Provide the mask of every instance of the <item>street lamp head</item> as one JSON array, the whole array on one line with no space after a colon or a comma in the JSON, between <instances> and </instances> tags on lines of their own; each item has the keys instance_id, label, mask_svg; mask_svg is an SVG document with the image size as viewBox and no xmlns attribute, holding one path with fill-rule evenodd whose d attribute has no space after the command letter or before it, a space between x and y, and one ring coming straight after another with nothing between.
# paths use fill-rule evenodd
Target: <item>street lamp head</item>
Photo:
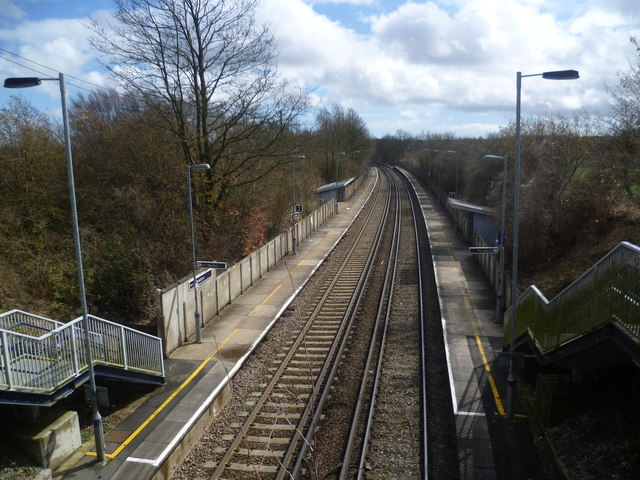
<instances>
[{"instance_id":1,"label":"street lamp head","mask_svg":"<svg viewBox=\"0 0 640 480\"><path fill-rule=\"evenodd\" d=\"M506 156L494 155L484 155L483 159L503 160L507 157Z\"/></svg>"},{"instance_id":2,"label":"street lamp head","mask_svg":"<svg viewBox=\"0 0 640 480\"><path fill-rule=\"evenodd\" d=\"M41 85L42 81L39 77L14 77L5 79L4 84L4 88L26 88Z\"/></svg>"},{"instance_id":3,"label":"street lamp head","mask_svg":"<svg viewBox=\"0 0 640 480\"><path fill-rule=\"evenodd\" d=\"M298 159L304 159L306 158L305 155L296 155L295 158Z\"/></svg>"},{"instance_id":4,"label":"street lamp head","mask_svg":"<svg viewBox=\"0 0 640 480\"><path fill-rule=\"evenodd\" d=\"M202 163L204 164L198 164L190 165L187 167L189 170L196 169L210 169L210 165L206 163Z\"/></svg>"},{"instance_id":5,"label":"street lamp head","mask_svg":"<svg viewBox=\"0 0 640 480\"><path fill-rule=\"evenodd\" d=\"M557 80L571 80L579 78L579 72L575 70L563 70L561 71L556 71L546 72L542 73L542 78L546 79Z\"/></svg>"}]
</instances>

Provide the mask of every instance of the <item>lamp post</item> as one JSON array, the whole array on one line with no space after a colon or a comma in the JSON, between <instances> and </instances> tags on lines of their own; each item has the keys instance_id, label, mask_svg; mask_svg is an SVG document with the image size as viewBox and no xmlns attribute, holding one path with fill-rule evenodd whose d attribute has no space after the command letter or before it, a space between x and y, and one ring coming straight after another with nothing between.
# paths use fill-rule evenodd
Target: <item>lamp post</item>
<instances>
[{"instance_id":1,"label":"lamp post","mask_svg":"<svg viewBox=\"0 0 640 480\"><path fill-rule=\"evenodd\" d=\"M431 162L432 158L431 154L435 152L436 153L438 153L440 151L436 149L428 149L429 153L428 175L430 182L431 172Z\"/></svg>"},{"instance_id":2,"label":"lamp post","mask_svg":"<svg viewBox=\"0 0 640 480\"><path fill-rule=\"evenodd\" d=\"M455 181L455 188L454 193L455 191L455 196L457 199L458 187L458 178L459 158L459 154L457 151L449 150L445 153L455 154L456 156L456 160Z\"/></svg>"},{"instance_id":3,"label":"lamp post","mask_svg":"<svg viewBox=\"0 0 640 480\"><path fill-rule=\"evenodd\" d=\"M104 436L102 418L98 408L97 391L91 346L91 338L89 332L88 312L83 271L82 256L77 209L73 163L70 138L70 133L66 97L66 92L64 74L60 73L58 78L46 78L30 77L6 78L4 84L4 88L26 88L40 85L44 81L59 81L64 131L65 146L68 182L74 239L75 252L79 290L82 312L82 321L84 333L85 354L87 358L88 370L90 384L92 411L92 421L98 462L102 463L105 459L104 444Z\"/></svg>"},{"instance_id":4,"label":"lamp post","mask_svg":"<svg viewBox=\"0 0 640 480\"><path fill-rule=\"evenodd\" d=\"M295 178L295 159L305 159L305 155L296 155L292 161L292 212L291 216L292 224L292 252L295 256L296 252L296 230L295 226L296 206L295 185L296 187Z\"/></svg>"},{"instance_id":5,"label":"lamp post","mask_svg":"<svg viewBox=\"0 0 640 480\"><path fill-rule=\"evenodd\" d=\"M563 70L524 75L518 71L516 77L516 117L514 179L514 202L512 274L511 298L512 314L511 319L510 352L509 372L507 386L507 419L512 421L515 396L515 335L517 312L516 304L517 290L518 262L519 225L520 203L520 178L521 144L521 79L527 77L540 76L544 79L559 80L571 80L580 78L577 70Z\"/></svg>"},{"instance_id":6,"label":"lamp post","mask_svg":"<svg viewBox=\"0 0 640 480\"><path fill-rule=\"evenodd\" d=\"M499 251L499 273L496 300L496 321L500 322L502 318L504 285L504 255L505 233L506 199L507 169L507 164L508 158L506 155L502 156L496 155L485 155L483 159L494 160L503 160L503 166L502 192L501 213L501 218L500 229L497 240Z\"/></svg>"},{"instance_id":7,"label":"lamp post","mask_svg":"<svg viewBox=\"0 0 640 480\"><path fill-rule=\"evenodd\" d=\"M335 186L336 196L335 201L335 213L338 214L338 161L338 157L346 154L344 153L346 152L336 152L335 155L335 167L336 171L335 180Z\"/></svg>"},{"instance_id":8,"label":"lamp post","mask_svg":"<svg viewBox=\"0 0 640 480\"><path fill-rule=\"evenodd\" d=\"M201 343L202 340L201 329L200 315L198 307L197 276L197 266L195 244L195 236L193 220L193 212L191 186L191 171L195 169L210 169L210 165L206 163L200 164L188 165L186 168L187 183L188 189L188 204L190 225L192 260L193 282L195 317L195 323L196 343Z\"/></svg>"}]
</instances>

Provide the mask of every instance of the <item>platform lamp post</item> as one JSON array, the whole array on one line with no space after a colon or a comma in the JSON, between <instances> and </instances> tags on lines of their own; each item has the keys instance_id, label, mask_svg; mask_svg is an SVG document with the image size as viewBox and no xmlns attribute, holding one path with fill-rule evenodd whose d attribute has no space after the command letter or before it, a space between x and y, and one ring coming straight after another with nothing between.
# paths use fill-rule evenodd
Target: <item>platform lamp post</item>
<instances>
[{"instance_id":1,"label":"platform lamp post","mask_svg":"<svg viewBox=\"0 0 640 480\"><path fill-rule=\"evenodd\" d=\"M430 183L431 175L431 169L432 157L432 153L437 153L440 151L436 149L428 149L429 153L429 157L428 172L429 181Z\"/></svg>"},{"instance_id":2,"label":"platform lamp post","mask_svg":"<svg viewBox=\"0 0 640 480\"><path fill-rule=\"evenodd\" d=\"M103 422L98 408L97 391L89 330L88 313L82 261L82 255L77 210L73 163L70 139L70 135L64 74L60 73L58 78L47 78L29 77L7 78L4 83L4 88L26 88L41 85L42 81L58 81L60 90L64 132L67 171L71 210L78 281L82 312L82 321L84 333L85 354L87 358L92 408L93 412L92 417L97 459L101 463L105 461Z\"/></svg>"},{"instance_id":3,"label":"platform lamp post","mask_svg":"<svg viewBox=\"0 0 640 480\"><path fill-rule=\"evenodd\" d=\"M540 76L544 79L557 80L571 80L579 78L579 72L575 70L563 70L524 75L517 71L516 80L516 121L515 144L514 181L514 196L513 243L511 301L512 312L511 319L509 372L507 386L507 419L512 421L514 408L516 383L515 376L515 334L517 314L516 304L518 273L518 253L519 231L520 201L520 179L521 145L521 79L527 77Z\"/></svg>"},{"instance_id":4,"label":"platform lamp post","mask_svg":"<svg viewBox=\"0 0 640 480\"><path fill-rule=\"evenodd\" d=\"M458 189L458 179L459 159L459 154L457 151L449 150L445 153L451 154L455 154L456 156L456 160L455 181L455 196L457 199Z\"/></svg>"},{"instance_id":5,"label":"platform lamp post","mask_svg":"<svg viewBox=\"0 0 640 480\"><path fill-rule=\"evenodd\" d=\"M292 161L292 212L291 216L292 226L292 252L295 256L296 252L296 229L295 225L296 207L296 198L295 191L296 187L295 172L295 161L298 159L305 159L305 155L296 155Z\"/></svg>"},{"instance_id":6,"label":"platform lamp post","mask_svg":"<svg viewBox=\"0 0 640 480\"><path fill-rule=\"evenodd\" d=\"M191 190L191 171L195 169L210 169L210 165L206 163L200 164L188 165L186 168L187 183L188 191L188 204L190 225L192 260L193 282L195 318L195 323L196 343L201 343L202 340L201 329L200 315L198 307L197 274L197 267L195 243L195 235L193 219L192 193Z\"/></svg>"},{"instance_id":7,"label":"platform lamp post","mask_svg":"<svg viewBox=\"0 0 640 480\"><path fill-rule=\"evenodd\" d=\"M347 154L344 152L336 152L335 155L335 167L336 171L335 180L335 189L336 193L335 204L335 214L338 214L338 161L338 157Z\"/></svg>"},{"instance_id":8,"label":"platform lamp post","mask_svg":"<svg viewBox=\"0 0 640 480\"><path fill-rule=\"evenodd\" d=\"M507 166L508 158L506 155L502 156L498 155L485 155L483 159L492 160L503 160L503 166L502 192L501 211L501 218L500 229L497 240L499 251L499 271L498 284L496 289L497 293L496 298L496 321L501 322L502 316L504 295L504 263L505 227L506 205Z\"/></svg>"},{"instance_id":9,"label":"platform lamp post","mask_svg":"<svg viewBox=\"0 0 640 480\"><path fill-rule=\"evenodd\" d=\"M352 150L351 153L351 159L355 166L356 164L355 159L355 155L361 153L361 151L359 150ZM357 166L356 167L355 169L357 173Z\"/></svg>"}]
</instances>

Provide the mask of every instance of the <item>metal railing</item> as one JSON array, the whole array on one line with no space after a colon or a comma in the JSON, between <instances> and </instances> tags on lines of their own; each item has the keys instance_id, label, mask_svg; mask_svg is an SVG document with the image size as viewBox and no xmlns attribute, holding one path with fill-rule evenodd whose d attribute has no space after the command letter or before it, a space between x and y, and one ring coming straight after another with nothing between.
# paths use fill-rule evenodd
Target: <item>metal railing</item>
<instances>
[{"instance_id":1,"label":"metal railing","mask_svg":"<svg viewBox=\"0 0 640 480\"><path fill-rule=\"evenodd\" d=\"M613 321L623 325L633 336L640 337L640 247L627 242L621 242L579 278L549 302L535 286L529 287L517 300L516 338L528 331L542 353L547 353L582 335ZM512 320L512 309L505 314L504 346L509 345Z\"/></svg>"},{"instance_id":2,"label":"metal railing","mask_svg":"<svg viewBox=\"0 0 640 480\"><path fill-rule=\"evenodd\" d=\"M81 316L66 324L16 310L0 315L0 348L1 352L0 379L0 389L20 391L42 394L50 394L88 370L85 339ZM89 314L89 342L95 365L102 365L119 368L129 371L164 377L164 366L161 339Z\"/></svg>"}]
</instances>

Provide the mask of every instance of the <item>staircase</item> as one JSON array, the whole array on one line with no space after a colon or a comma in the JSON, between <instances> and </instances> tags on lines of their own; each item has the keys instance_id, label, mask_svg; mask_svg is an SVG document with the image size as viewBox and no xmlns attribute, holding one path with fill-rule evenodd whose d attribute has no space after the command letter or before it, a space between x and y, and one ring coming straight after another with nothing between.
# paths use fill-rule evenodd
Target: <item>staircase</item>
<instances>
[{"instance_id":1,"label":"staircase","mask_svg":"<svg viewBox=\"0 0 640 480\"><path fill-rule=\"evenodd\" d=\"M81 316L67 324L18 310L13 310L0 315L0 404L50 405L69 394L87 380L89 371L86 352L86 339ZM95 374L128 380L159 384L164 383L164 366L161 339L92 315L88 315L89 342Z\"/></svg>"},{"instance_id":2,"label":"staircase","mask_svg":"<svg viewBox=\"0 0 640 480\"><path fill-rule=\"evenodd\" d=\"M515 307L517 311L515 330L517 342L527 341L534 344L540 356L547 356L560 349L567 350L573 346L578 350L587 348L597 342L612 340L623 343L624 350L634 358L640 358L640 247L627 242L622 242L612 250L580 277L549 302L535 286L530 287L517 299ZM505 314L504 345L508 346L510 342L513 315L511 309Z\"/></svg>"}]
</instances>

